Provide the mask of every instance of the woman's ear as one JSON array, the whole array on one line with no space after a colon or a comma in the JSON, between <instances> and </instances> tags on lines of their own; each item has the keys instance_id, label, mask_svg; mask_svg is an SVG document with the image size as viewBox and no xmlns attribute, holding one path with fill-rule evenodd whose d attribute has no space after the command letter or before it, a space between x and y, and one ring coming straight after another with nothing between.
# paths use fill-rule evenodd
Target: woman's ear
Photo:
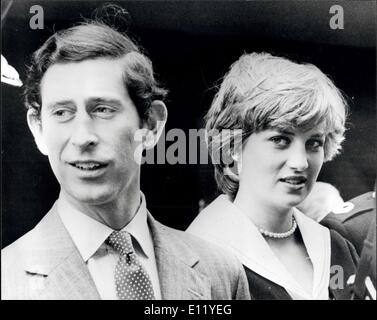
<instances>
[{"instance_id":1,"label":"woman's ear","mask_svg":"<svg viewBox=\"0 0 377 320\"><path fill-rule=\"evenodd\" d=\"M46 144L45 145L42 129L42 125L40 117L38 117L35 110L33 109L29 109L27 113L27 121L29 128L33 135L36 144L41 153L47 156L48 154Z\"/></svg>"},{"instance_id":2,"label":"woman's ear","mask_svg":"<svg viewBox=\"0 0 377 320\"><path fill-rule=\"evenodd\" d=\"M233 162L229 165L224 168L224 174L225 174L232 178L233 180L238 181L240 180L240 175L242 168L242 154L240 153L236 153L231 155Z\"/></svg>"},{"instance_id":3,"label":"woman's ear","mask_svg":"<svg viewBox=\"0 0 377 320\"><path fill-rule=\"evenodd\" d=\"M166 106L163 102L159 100L152 101L152 103L148 113L148 117L146 120L147 133L144 141L144 145L146 149L150 149L154 147L157 143L161 135L167 120L167 115L168 115Z\"/></svg>"}]
</instances>

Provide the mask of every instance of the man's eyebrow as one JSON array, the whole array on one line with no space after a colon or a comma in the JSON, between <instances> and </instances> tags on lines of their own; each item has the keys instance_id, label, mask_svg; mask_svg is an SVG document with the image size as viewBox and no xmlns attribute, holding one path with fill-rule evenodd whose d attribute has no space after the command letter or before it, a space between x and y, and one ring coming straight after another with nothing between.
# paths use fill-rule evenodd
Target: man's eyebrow
<instances>
[{"instance_id":1,"label":"man's eyebrow","mask_svg":"<svg viewBox=\"0 0 377 320\"><path fill-rule=\"evenodd\" d=\"M121 100L119 99L114 98L98 97L91 97L86 100L86 104L92 105L94 104L98 104L102 103L114 105L122 105Z\"/></svg>"},{"instance_id":2,"label":"man's eyebrow","mask_svg":"<svg viewBox=\"0 0 377 320\"><path fill-rule=\"evenodd\" d=\"M47 106L48 109L51 109L61 106L73 105L75 103L71 100L64 100L60 101L56 101L48 103Z\"/></svg>"}]
</instances>

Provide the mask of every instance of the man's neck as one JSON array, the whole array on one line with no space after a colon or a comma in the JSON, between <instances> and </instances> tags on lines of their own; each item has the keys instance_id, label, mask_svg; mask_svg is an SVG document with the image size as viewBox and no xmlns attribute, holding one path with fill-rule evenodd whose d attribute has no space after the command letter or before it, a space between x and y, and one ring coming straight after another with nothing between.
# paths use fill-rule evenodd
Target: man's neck
<instances>
[{"instance_id":1,"label":"man's neck","mask_svg":"<svg viewBox=\"0 0 377 320\"><path fill-rule=\"evenodd\" d=\"M85 203L79 201L62 190L61 194L75 209L109 227L115 230L120 230L126 226L135 216L140 206L141 202L140 189L138 188L134 190L128 190L111 201L104 203Z\"/></svg>"}]
</instances>

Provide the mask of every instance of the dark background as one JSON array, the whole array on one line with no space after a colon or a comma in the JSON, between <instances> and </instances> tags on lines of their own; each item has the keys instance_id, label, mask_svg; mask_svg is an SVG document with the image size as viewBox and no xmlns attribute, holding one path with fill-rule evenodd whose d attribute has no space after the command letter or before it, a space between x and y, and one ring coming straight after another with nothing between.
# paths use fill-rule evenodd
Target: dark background
<instances>
[{"instance_id":1,"label":"dark background","mask_svg":"<svg viewBox=\"0 0 377 320\"><path fill-rule=\"evenodd\" d=\"M348 96L351 110L343 153L331 162L324 165L319 180L334 184L346 200L373 189L376 173L376 1L347 2L259 1L254 2L244 1L117 1L130 12L127 21L120 28L128 27L128 33L143 46L153 62L157 76L170 91L168 102L169 117L166 129L180 128L187 132L191 128L202 128L203 118L214 95L214 87L230 66L244 52L265 51L299 61L313 63L332 78L337 86ZM2 157L1 186L2 247L7 245L32 228L50 208L58 196L59 188L45 157L40 154L27 127L25 112L21 97L21 89L1 83L1 153ZM148 207L156 218L167 225L184 230L197 214L200 198L209 203L217 193L211 165L162 165L144 165L142 169L142 189L146 196ZM19 72L21 79L25 80L25 67L31 54L55 31L70 26L82 17L91 17L93 10L103 2L95 1L18 1L13 2L2 27L2 53ZM29 26L30 7L35 4L41 5L44 10L44 30L31 30ZM340 4L344 10L344 30L332 30L329 26L330 15L329 10L333 4Z\"/></svg>"}]
</instances>

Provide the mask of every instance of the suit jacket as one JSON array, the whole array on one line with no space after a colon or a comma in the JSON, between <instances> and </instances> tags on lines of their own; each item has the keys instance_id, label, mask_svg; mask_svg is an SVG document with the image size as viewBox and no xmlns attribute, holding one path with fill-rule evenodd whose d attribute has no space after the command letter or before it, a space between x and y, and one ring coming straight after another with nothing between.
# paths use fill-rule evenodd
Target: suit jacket
<instances>
[{"instance_id":1,"label":"suit jacket","mask_svg":"<svg viewBox=\"0 0 377 320\"><path fill-rule=\"evenodd\" d=\"M354 298L357 299L372 299L376 300L376 289L377 285L376 280L376 218L375 216L371 223L367 237L364 243L355 277L355 282L353 286Z\"/></svg>"},{"instance_id":2,"label":"suit jacket","mask_svg":"<svg viewBox=\"0 0 377 320\"><path fill-rule=\"evenodd\" d=\"M2 272L1 279L2 299L82 300L101 299L84 261L63 224L54 206L35 228L9 246L2 250ZM149 214L148 223L151 230L160 282L162 299L166 300L219 299L250 299L248 284L243 268L236 258L229 255L219 248L202 240L178 230L174 230L159 223Z\"/></svg>"},{"instance_id":3,"label":"suit jacket","mask_svg":"<svg viewBox=\"0 0 377 320\"><path fill-rule=\"evenodd\" d=\"M337 231L344 237L353 243L360 256L360 259L355 276L355 282L350 284L354 299L376 299L375 293L377 285L376 284L376 199L372 192L368 192L353 199L348 202L346 208L350 208L348 212L338 213L337 214L331 213L324 218L320 223Z\"/></svg>"},{"instance_id":4,"label":"suit jacket","mask_svg":"<svg viewBox=\"0 0 377 320\"><path fill-rule=\"evenodd\" d=\"M348 202L350 211L336 214L332 213L328 214L320 223L330 229L336 230L339 233L345 238L349 240L355 247L359 255L360 255L371 224L375 225L376 209L376 199L372 197L373 192L368 192L353 199Z\"/></svg>"}]
</instances>

